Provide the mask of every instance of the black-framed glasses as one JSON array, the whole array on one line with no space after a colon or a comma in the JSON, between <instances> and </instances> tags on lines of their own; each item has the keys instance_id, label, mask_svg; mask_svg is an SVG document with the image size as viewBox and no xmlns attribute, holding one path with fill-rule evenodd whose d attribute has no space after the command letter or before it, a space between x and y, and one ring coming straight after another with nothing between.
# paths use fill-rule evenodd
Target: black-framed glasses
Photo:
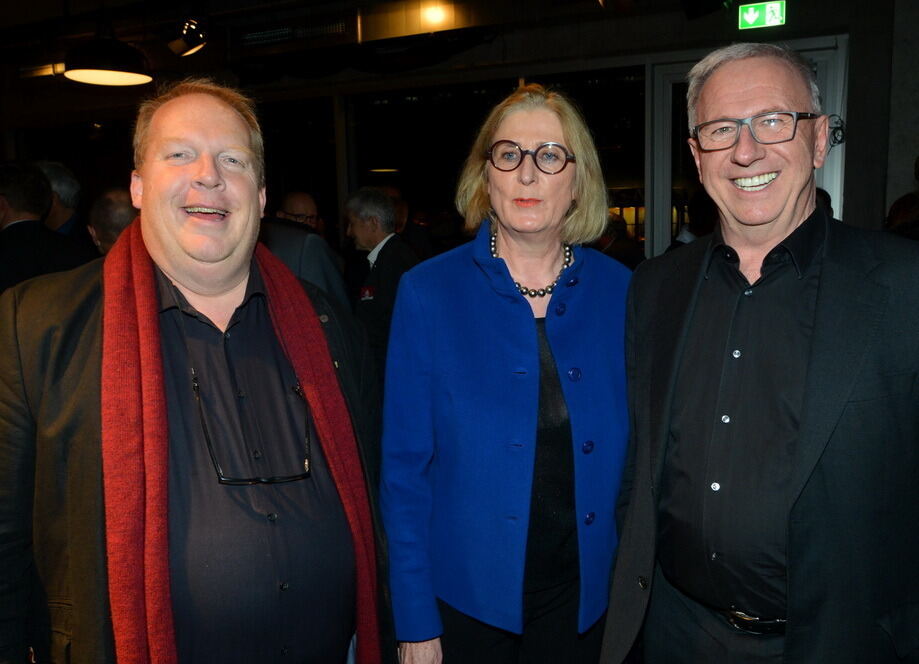
<instances>
[{"instance_id":1,"label":"black-framed glasses","mask_svg":"<svg viewBox=\"0 0 919 664\"><path fill-rule=\"evenodd\" d=\"M308 404L299 384L292 388L303 404L306 415L305 430L305 455L303 461L304 472L295 475L245 478L227 477L224 473L221 465L218 461L206 421L197 373L191 366L192 389L195 396L199 418L208 452L220 484L239 486L262 484L273 484L291 482L308 478L310 474L311 442Z\"/></svg>"},{"instance_id":2,"label":"black-framed glasses","mask_svg":"<svg viewBox=\"0 0 919 664\"><path fill-rule=\"evenodd\" d=\"M319 214L292 213L285 211L281 211L288 219L309 225L314 225L319 218Z\"/></svg>"},{"instance_id":3,"label":"black-framed glasses","mask_svg":"<svg viewBox=\"0 0 919 664\"><path fill-rule=\"evenodd\" d=\"M512 171L518 168L526 155L530 155L538 169L547 174L556 174L564 170L568 163L576 161L575 155L569 152L563 145L553 142L543 143L534 150L525 150L513 141L502 140L493 144L486 153L486 159L497 169L504 172Z\"/></svg>"},{"instance_id":4,"label":"black-framed glasses","mask_svg":"<svg viewBox=\"0 0 919 664\"><path fill-rule=\"evenodd\" d=\"M741 119L731 118L722 118L706 122L695 126L692 133L703 151L713 151L731 148L736 144L744 125L749 127L754 140L761 144L774 144L794 140L798 121L819 118L821 114L806 112L782 111L772 111Z\"/></svg>"}]
</instances>

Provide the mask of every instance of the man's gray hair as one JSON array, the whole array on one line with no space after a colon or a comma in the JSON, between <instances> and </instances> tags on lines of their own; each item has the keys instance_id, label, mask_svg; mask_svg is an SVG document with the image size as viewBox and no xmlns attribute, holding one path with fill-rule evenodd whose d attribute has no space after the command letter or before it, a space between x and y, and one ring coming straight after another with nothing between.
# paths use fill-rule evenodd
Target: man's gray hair
<instances>
[{"instance_id":1,"label":"man's gray hair","mask_svg":"<svg viewBox=\"0 0 919 664\"><path fill-rule=\"evenodd\" d=\"M81 186L76 177L70 169L62 163L54 161L39 161L35 164L45 175L49 182L52 190L58 197L62 205L67 208L74 209L78 206L80 200Z\"/></svg>"},{"instance_id":2,"label":"man's gray hair","mask_svg":"<svg viewBox=\"0 0 919 664\"><path fill-rule=\"evenodd\" d=\"M382 230L388 233L394 232L395 224L395 205L393 199L387 194L381 190L373 187L363 187L349 196L346 203L346 210L360 219L366 219L370 217L375 217L379 220Z\"/></svg>"},{"instance_id":3,"label":"man's gray hair","mask_svg":"<svg viewBox=\"0 0 919 664\"><path fill-rule=\"evenodd\" d=\"M696 125L696 107L704 85L712 74L721 66L730 62L757 57L770 57L786 63L799 73L809 88L811 109L773 109L777 110L804 110L816 113L822 113L820 95L813 67L809 61L797 52L789 48L766 43L736 43L711 52L691 69L687 76L689 85L687 93L688 125L691 133Z\"/></svg>"}]
</instances>

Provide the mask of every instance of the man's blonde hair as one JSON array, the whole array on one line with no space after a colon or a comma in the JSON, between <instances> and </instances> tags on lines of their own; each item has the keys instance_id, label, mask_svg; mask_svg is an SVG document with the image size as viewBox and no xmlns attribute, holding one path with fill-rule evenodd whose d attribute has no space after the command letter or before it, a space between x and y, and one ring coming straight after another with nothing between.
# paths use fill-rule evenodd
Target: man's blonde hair
<instances>
[{"instance_id":1,"label":"man's blonde hair","mask_svg":"<svg viewBox=\"0 0 919 664\"><path fill-rule=\"evenodd\" d=\"M207 78L189 78L170 84L160 90L156 96L142 102L138 109L133 138L134 162L135 170L141 167L147 147L149 130L155 112L169 101L189 94L203 94L211 96L221 101L237 112L249 128L250 136L250 146L255 156L255 171L259 187L265 187L265 165L263 136L257 119L254 101L236 89L218 84Z\"/></svg>"}]
</instances>

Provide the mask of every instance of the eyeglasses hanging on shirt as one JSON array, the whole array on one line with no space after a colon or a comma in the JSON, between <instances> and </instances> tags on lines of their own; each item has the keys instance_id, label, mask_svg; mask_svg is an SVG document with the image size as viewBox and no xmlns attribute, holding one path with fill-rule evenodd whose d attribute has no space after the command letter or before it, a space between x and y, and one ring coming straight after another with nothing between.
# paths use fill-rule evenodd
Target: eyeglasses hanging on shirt
<instances>
[{"instance_id":1,"label":"eyeglasses hanging on shirt","mask_svg":"<svg viewBox=\"0 0 919 664\"><path fill-rule=\"evenodd\" d=\"M207 424L207 419L204 412L203 402L200 392L200 382L195 368L191 366L190 371L192 383L192 388L196 401L200 422L208 452L218 479L221 484L239 486L259 484L272 484L290 482L308 478L310 474L311 444L310 425L310 415L308 405L301 387L299 383L291 388L297 394L304 407L305 417L305 439L304 443L305 455L303 459L303 472L291 475L241 478L235 477L229 477L224 474L222 466L218 460Z\"/></svg>"},{"instance_id":2,"label":"eyeglasses hanging on shirt","mask_svg":"<svg viewBox=\"0 0 919 664\"><path fill-rule=\"evenodd\" d=\"M171 294L178 311L179 321L182 328L182 340L189 363L189 373L191 380L191 386L195 399L201 428L209 456L219 483L224 485L239 486L286 483L305 479L310 476L311 450L311 437L310 410L302 388L299 383L291 387L304 409L304 455L302 459L302 471L284 475L241 477L227 476L223 470L223 466L218 459L207 422L201 390L199 375L191 359L191 355L188 344L189 335L183 311L173 285Z\"/></svg>"}]
</instances>

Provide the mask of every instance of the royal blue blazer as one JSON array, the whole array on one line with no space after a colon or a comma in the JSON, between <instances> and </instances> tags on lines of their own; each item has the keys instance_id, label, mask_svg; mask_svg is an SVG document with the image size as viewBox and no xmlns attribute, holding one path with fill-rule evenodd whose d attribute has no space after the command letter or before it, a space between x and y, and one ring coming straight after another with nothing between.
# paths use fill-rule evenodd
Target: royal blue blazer
<instances>
[{"instance_id":1,"label":"royal blue blazer","mask_svg":"<svg viewBox=\"0 0 919 664\"><path fill-rule=\"evenodd\" d=\"M389 543L391 589L397 638L408 642L439 637L442 627L435 597L478 620L514 633L522 633L524 568L534 464L540 375L537 332L531 308L517 290L503 260L491 257L487 222L473 241L419 265L402 276L393 317L386 370L381 496L382 515ZM549 304L545 327L569 412L574 456L580 582L579 631L592 627L607 607L610 571L619 541L613 511L619 489L628 433L624 361L624 318L629 269L596 251L574 247L574 263L564 271Z\"/></svg>"}]
</instances>

